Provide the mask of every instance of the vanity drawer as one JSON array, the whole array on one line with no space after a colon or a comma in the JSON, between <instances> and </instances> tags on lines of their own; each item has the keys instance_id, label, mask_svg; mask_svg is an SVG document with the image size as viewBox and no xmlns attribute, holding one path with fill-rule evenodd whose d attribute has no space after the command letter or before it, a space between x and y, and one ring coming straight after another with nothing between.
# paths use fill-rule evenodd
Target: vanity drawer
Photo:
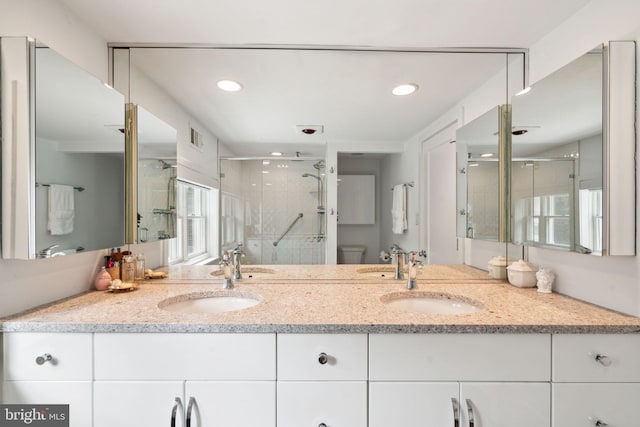
<instances>
[{"instance_id":1,"label":"vanity drawer","mask_svg":"<svg viewBox=\"0 0 640 427\"><path fill-rule=\"evenodd\" d=\"M90 380L92 376L92 334L76 333L5 333L3 337L4 359L4 377L5 381L28 380Z\"/></svg>"},{"instance_id":2,"label":"vanity drawer","mask_svg":"<svg viewBox=\"0 0 640 427\"><path fill-rule=\"evenodd\" d=\"M276 355L274 334L178 333L97 333L94 338L95 358L95 380L274 380L275 381Z\"/></svg>"},{"instance_id":3,"label":"vanity drawer","mask_svg":"<svg viewBox=\"0 0 640 427\"><path fill-rule=\"evenodd\" d=\"M640 335L634 334L593 334L591 335L554 335L552 340L553 352L553 382L640 382Z\"/></svg>"},{"instance_id":4,"label":"vanity drawer","mask_svg":"<svg viewBox=\"0 0 640 427\"><path fill-rule=\"evenodd\" d=\"M543 334L373 334L369 338L370 368L370 381L550 381L551 340L549 335Z\"/></svg>"},{"instance_id":5,"label":"vanity drawer","mask_svg":"<svg viewBox=\"0 0 640 427\"><path fill-rule=\"evenodd\" d=\"M278 334L278 380L367 380L367 334Z\"/></svg>"}]
</instances>

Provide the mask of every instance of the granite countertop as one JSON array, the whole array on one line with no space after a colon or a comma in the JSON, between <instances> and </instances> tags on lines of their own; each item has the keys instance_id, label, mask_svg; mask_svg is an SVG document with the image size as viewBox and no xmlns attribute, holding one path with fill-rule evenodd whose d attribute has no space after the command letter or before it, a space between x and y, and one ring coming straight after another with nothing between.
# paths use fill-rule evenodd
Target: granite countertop
<instances>
[{"instance_id":1,"label":"granite countertop","mask_svg":"<svg viewBox=\"0 0 640 427\"><path fill-rule=\"evenodd\" d=\"M245 266L243 277L232 290L223 290L216 266L168 267L169 278L143 282L136 290L124 293L90 292L0 320L1 331L80 332L236 332L283 333L640 333L640 318L624 315L556 294L540 294L535 288L519 289L503 281L489 279L486 272L467 266L425 266L418 277L418 289L407 290L405 281L394 280L385 273L389 265L331 266ZM443 296L478 305L482 309L468 314L426 314L390 308L381 301L397 294L412 296L432 295ZM243 310L220 313L175 313L161 308L168 298L174 301L212 295L243 295L261 300L257 305Z\"/></svg>"}]
</instances>

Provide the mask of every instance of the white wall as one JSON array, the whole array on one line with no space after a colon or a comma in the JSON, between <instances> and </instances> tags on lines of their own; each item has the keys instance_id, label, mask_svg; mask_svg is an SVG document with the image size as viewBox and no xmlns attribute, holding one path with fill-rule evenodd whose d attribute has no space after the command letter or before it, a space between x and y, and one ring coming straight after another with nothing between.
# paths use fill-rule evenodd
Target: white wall
<instances>
[{"instance_id":1,"label":"white wall","mask_svg":"<svg viewBox=\"0 0 640 427\"><path fill-rule=\"evenodd\" d=\"M636 316L640 315L640 262L637 257L600 257L553 251L535 248L528 248L528 259L536 264L551 268L556 272L556 287L557 291L574 297ZM633 40L640 41L640 25L637 18L640 14L640 2L633 0L620 0L616 1L594 0L557 28L532 46L530 50L530 74L532 83L547 75L601 43L608 40ZM636 175L636 187L637 189L640 175ZM639 205L636 212L640 212Z\"/></svg>"},{"instance_id":2,"label":"white wall","mask_svg":"<svg viewBox=\"0 0 640 427\"><path fill-rule=\"evenodd\" d=\"M533 83L607 40L640 40L640 25L637 18L640 14L640 2L633 0L594 0L536 43L530 49L530 83ZM640 262L637 257L599 257L534 248L529 248L525 253L531 262L553 269L556 273L556 290L561 293L616 310L638 316L640 312ZM498 78L472 94L428 127L415 138L408 142L405 157L415 157L412 145L415 140L423 140L443 128L448 123L458 118L461 126L504 100L504 91ZM494 255L504 252L504 245L465 239L465 263L486 269L486 261ZM640 180L640 175L636 175L637 187ZM514 253L519 254L519 249L514 247Z\"/></svg>"},{"instance_id":3,"label":"white wall","mask_svg":"<svg viewBox=\"0 0 640 427\"><path fill-rule=\"evenodd\" d=\"M42 42L102 80L107 81L108 62L106 41L101 39L71 13L57 3L43 0L4 1L0 2L0 36L31 36ZM13 313L88 290L103 254L100 250L76 255L31 261L0 260L0 316L8 315Z\"/></svg>"},{"instance_id":4,"label":"white wall","mask_svg":"<svg viewBox=\"0 0 640 427\"><path fill-rule=\"evenodd\" d=\"M95 33L61 3L45 0L0 0L0 36L30 36L45 44L103 81L108 81L108 51L107 42ZM94 251L69 256L25 261L0 259L0 317L8 315L59 299L90 290L94 276L102 262L103 251ZM217 185L214 178L217 173L217 139L203 126L193 120L160 92L150 91L135 94L139 102L178 130L178 138L181 144L189 142L189 124L204 133L207 152L199 152L189 147L193 152L180 153L182 168L179 173L188 179L199 182L209 179L205 184ZM165 263L166 251L163 241L131 246L131 251L145 253L147 267L154 268Z\"/></svg>"}]
</instances>

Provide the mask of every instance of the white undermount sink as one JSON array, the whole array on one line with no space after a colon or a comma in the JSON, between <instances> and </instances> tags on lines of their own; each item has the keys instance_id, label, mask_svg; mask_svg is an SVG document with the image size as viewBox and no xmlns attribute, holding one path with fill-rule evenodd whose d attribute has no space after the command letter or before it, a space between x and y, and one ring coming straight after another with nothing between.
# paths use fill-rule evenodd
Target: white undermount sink
<instances>
[{"instance_id":1,"label":"white undermount sink","mask_svg":"<svg viewBox=\"0 0 640 427\"><path fill-rule=\"evenodd\" d=\"M417 292L410 291L383 295L380 300L388 307L396 310L407 311L429 314L435 314L452 315L473 313L483 308L480 303L464 297L443 293Z\"/></svg>"},{"instance_id":2,"label":"white undermount sink","mask_svg":"<svg viewBox=\"0 0 640 427\"><path fill-rule=\"evenodd\" d=\"M218 293L199 293L182 295L164 300L159 303L158 307L164 310L179 313L219 313L242 310L252 307L260 303L260 296L242 292L242 293L231 291L222 291Z\"/></svg>"}]
</instances>

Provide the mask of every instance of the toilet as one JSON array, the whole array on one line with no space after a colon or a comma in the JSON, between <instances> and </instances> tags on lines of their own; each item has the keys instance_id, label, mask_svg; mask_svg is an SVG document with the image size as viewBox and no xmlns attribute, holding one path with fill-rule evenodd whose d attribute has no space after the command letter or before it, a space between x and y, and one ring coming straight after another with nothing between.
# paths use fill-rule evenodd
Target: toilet
<instances>
[{"instance_id":1,"label":"toilet","mask_svg":"<svg viewBox=\"0 0 640 427\"><path fill-rule=\"evenodd\" d=\"M364 263L364 255L366 250L366 246L356 245L343 245L338 247L338 264L360 264Z\"/></svg>"}]
</instances>

